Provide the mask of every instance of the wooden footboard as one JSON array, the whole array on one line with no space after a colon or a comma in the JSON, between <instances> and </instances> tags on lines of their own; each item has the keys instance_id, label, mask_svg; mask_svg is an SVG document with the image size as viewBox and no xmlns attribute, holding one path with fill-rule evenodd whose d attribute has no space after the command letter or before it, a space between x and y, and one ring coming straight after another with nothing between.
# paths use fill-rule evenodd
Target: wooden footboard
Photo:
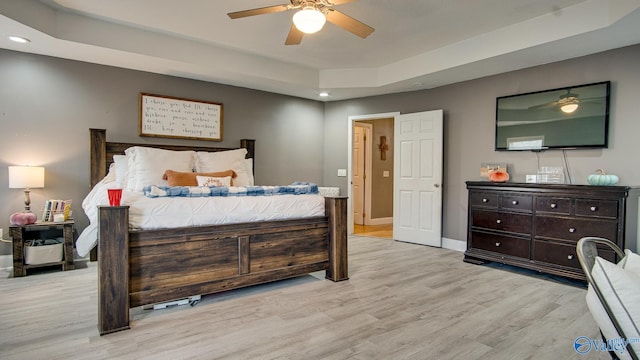
<instances>
[{"instance_id":1,"label":"wooden footboard","mask_svg":"<svg viewBox=\"0 0 640 360\"><path fill-rule=\"evenodd\" d=\"M298 276L325 269L327 278L333 281L348 280L346 209L346 197L325 198L325 217L212 226L140 231L127 231L128 221L128 207L100 207L98 248L99 258L99 330L101 335L129 328L129 308L149 304L174 300L196 295L208 294Z\"/></svg>"},{"instance_id":2,"label":"wooden footboard","mask_svg":"<svg viewBox=\"0 0 640 360\"><path fill-rule=\"evenodd\" d=\"M346 197L325 198L325 217L223 225L140 231L129 231L128 206L109 207L103 206L98 208L98 251L92 251L91 260L99 259L98 270L99 298L98 327L101 335L129 328L129 308L133 307L223 291L302 275L326 269L326 278L335 281L348 280ZM130 146L145 146L171 150L224 151L230 148L106 142L106 129L90 129L91 187L104 178L115 155L122 154ZM247 149L247 157L255 160L255 141L242 138L240 147Z\"/></svg>"}]
</instances>

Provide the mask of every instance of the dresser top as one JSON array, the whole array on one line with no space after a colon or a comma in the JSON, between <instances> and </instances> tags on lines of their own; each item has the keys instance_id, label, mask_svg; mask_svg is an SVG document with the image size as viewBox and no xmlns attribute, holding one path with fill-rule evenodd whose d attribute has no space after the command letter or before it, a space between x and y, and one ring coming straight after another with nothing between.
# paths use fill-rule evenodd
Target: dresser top
<instances>
[{"instance_id":1,"label":"dresser top","mask_svg":"<svg viewBox=\"0 0 640 360\"><path fill-rule=\"evenodd\" d=\"M474 188L493 190L529 191L542 193L547 192L569 192L592 193L623 193L640 191L640 187L624 186L605 186L583 185L561 184L520 183L514 182L507 182L499 183L488 181L466 181L467 189Z\"/></svg>"}]
</instances>

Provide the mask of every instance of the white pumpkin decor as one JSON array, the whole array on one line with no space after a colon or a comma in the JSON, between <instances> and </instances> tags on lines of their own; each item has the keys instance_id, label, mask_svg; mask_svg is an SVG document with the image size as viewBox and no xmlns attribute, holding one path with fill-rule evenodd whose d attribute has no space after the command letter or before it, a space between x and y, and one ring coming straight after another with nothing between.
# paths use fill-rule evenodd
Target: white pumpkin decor
<instances>
[{"instance_id":1,"label":"white pumpkin decor","mask_svg":"<svg viewBox=\"0 0 640 360\"><path fill-rule=\"evenodd\" d=\"M617 183L619 179L617 175L606 174L603 169L596 169L597 174L592 174L588 176L587 180L590 185L607 186L618 184Z\"/></svg>"}]
</instances>

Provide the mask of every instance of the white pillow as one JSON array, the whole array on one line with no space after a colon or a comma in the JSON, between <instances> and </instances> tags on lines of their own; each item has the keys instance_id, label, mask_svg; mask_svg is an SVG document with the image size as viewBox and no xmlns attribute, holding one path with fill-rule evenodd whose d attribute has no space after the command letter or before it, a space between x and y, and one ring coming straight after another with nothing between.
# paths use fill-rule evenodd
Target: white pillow
<instances>
[{"instance_id":1,"label":"white pillow","mask_svg":"<svg viewBox=\"0 0 640 360\"><path fill-rule=\"evenodd\" d=\"M195 168L197 173L208 172L214 172L225 171L230 169L235 171L237 176L233 181L235 186L248 186L252 184L252 180L247 172L245 161L247 150L243 148L217 152L197 152L196 155Z\"/></svg>"},{"instance_id":2,"label":"white pillow","mask_svg":"<svg viewBox=\"0 0 640 360\"><path fill-rule=\"evenodd\" d=\"M107 175L100 181L106 183L110 183L116 180L116 175L115 164L111 163L113 164L110 164L107 174Z\"/></svg>"},{"instance_id":3,"label":"white pillow","mask_svg":"<svg viewBox=\"0 0 640 360\"><path fill-rule=\"evenodd\" d=\"M242 185L245 186L253 186L254 184L253 162L253 161L252 157L244 160L245 168L247 175L247 185Z\"/></svg>"},{"instance_id":4,"label":"white pillow","mask_svg":"<svg viewBox=\"0 0 640 360\"><path fill-rule=\"evenodd\" d=\"M605 309L599 299L592 285L589 284L588 287L586 297L586 302L590 312L601 332L606 339L617 339L619 336ZM626 350L623 354L619 350L617 354L620 360L631 360L631 358Z\"/></svg>"},{"instance_id":5,"label":"white pillow","mask_svg":"<svg viewBox=\"0 0 640 360\"><path fill-rule=\"evenodd\" d=\"M624 269L633 273L640 277L640 255L637 254L632 252L628 249L625 249L625 257L622 259L624 260L623 267ZM619 262L622 263L623 261Z\"/></svg>"},{"instance_id":6,"label":"white pillow","mask_svg":"<svg viewBox=\"0 0 640 360\"><path fill-rule=\"evenodd\" d=\"M599 289L621 327L627 339L636 338L640 338L640 277L631 271L622 268L610 262L597 256L592 271L593 280ZM607 340L613 340L620 337L613 329L612 324L601 323L597 322ZM640 353L640 343L632 343L631 345L636 353ZM590 309L592 313L603 310L594 308L590 304ZM594 314L594 319L598 320Z\"/></svg>"},{"instance_id":7,"label":"white pillow","mask_svg":"<svg viewBox=\"0 0 640 360\"><path fill-rule=\"evenodd\" d=\"M128 171L128 160L126 155L114 155L113 158L115 171L116 181L123 189L127 189Z\"/></svg>"},{"instance_id":8,"label":"white pillow","mask_svg":"<svg viewBox=\"0 0 640 360\"><path fill-rule=\"evenodd\" d=\"M197 176L196 175L197 182L199 187L205 186L207 187L212 186L227 187L231 186L231 180L232 178L230 176L224 177Z\"/></svg>"},{"instance_id":9,"label":"white pillow","mask_svg":"<svg viewBox=\"0 0 640 360\"><path fill-rule=\"evenodd\" d=\"M128 160L128 174L127 189L131 191L142 191L144 187L150 185L157 185L168 186L168 182L162 179L164 172L169 169L181 172L192 172L193 170L195 151L175 151L137 146L124 150Z\"/></svg>"}]
</instances>

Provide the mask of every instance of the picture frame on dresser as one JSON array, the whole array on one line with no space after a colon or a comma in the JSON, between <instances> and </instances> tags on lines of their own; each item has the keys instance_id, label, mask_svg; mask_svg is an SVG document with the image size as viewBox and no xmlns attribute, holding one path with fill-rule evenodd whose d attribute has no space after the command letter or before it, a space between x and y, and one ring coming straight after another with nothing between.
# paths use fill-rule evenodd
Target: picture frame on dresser
<instances>
[{"instance_id":1,"label":"picture frame on dresser","mask_svg":"<svg viewBox=\"0 0 640 360\"><path fill-rule=\"evenodd\" d=\"M468 217L467 248L463 261L476 264L495 262L529 269L544 273L582 280L586 280L576 255L576 244L580 238L590 236L607 238L623 249L627 247L635 252L637 243L638 217L638 200L640 188L625 186L605 186L521 183L494 183L486 181L467 181L466 185L468 190ZM616 253L602 249L602 257L617 262Z\"/></svg>"}]
</instances>

